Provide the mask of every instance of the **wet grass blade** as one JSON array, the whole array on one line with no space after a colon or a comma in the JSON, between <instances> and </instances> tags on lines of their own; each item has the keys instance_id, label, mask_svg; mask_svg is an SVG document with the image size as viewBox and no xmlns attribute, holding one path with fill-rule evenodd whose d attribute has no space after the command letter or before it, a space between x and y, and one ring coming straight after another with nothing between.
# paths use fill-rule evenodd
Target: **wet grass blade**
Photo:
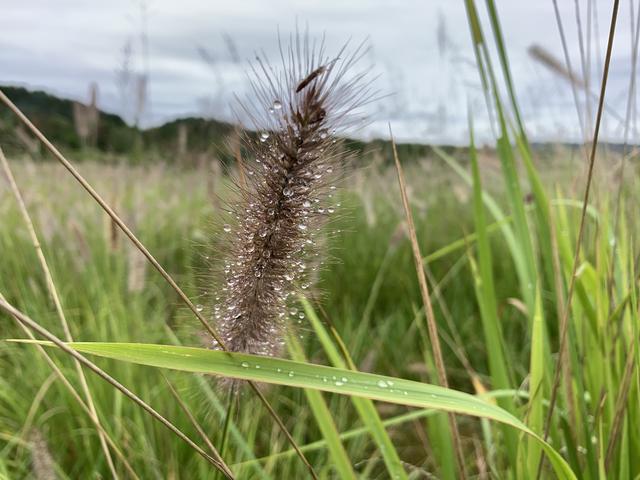
<instances>
[{"instance_id":1,"label":"wet grass blade","mask_svg":"<svg viewBox=\"0 0 640 480\"><path fill-rule=\"evenodd\" d=\"M387 376L361 372L270 357L224 352L200 348L150 344L128 343L74 342L65 345L77 351L113 359L155 367L222 376L301 388L307 388L357 397L422 408L432 408L446 412L459 413L494 420L511 426L531 436L546 453L558 477L562 479L575 479L576 477L560 454L516 417L499 407L466 393L438 386ZM16 341L52 346L51 342Z\"/></svg>"}]
</instances>

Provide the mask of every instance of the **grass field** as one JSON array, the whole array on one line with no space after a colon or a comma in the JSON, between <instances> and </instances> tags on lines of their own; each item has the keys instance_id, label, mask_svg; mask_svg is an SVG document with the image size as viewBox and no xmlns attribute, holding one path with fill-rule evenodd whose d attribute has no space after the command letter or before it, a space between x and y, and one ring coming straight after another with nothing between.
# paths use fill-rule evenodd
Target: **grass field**
<instances>
[{"instance_id":1,"label":"grass field","mask_svg":"<svg viewBox=\"0 0 640 480\"><path fill-rule=\"evenodd\" d=\"M41 238L75 340L201 345L198 325L164 281L144 261L98 207L84 200L84 194L60 166L50 163L36 164L24 159L11 164ZM421 337L421 303L393 170L388 164L371 167L347 179L342 201L346 208L331 226L337 232L327 248L333 258L322 272L318 290L314 295L344 340L359 370L434 383L427 346ZM479 392L493 389L487 351L470 262L476 255L473 191L441 158L407 166L411 179L409 190L422 251L433 260L426 261L451 384L456 389ZM225 195L225 178L211 179L212 172L161 166L135 168L84 163L80 171L105 195L162 263L198 304L200 296L210 288L204 260L216 231L210 220L217 206L211 194ZM29 477L35 455L50 456L59 477L86 478L109 473L92 423L33 347L2 343L2 469L9 478ZM586 297L576 299L581 355L577 360L592 384L584 393L592 424L586 426L598 447L617 410L603 411L594 399L620 392L605 384L622 382L625 357L603 362L613 352L602 352L591 327L602 328L620 350L633 340L619 330L634 327L632 310L612 319L602 296L607 293L606 264L614 244L610 229L611 170L602 168L587 230L581 277ZM100 379L87 377L103 422L140 478L213 478L209 465ZM0 289L8 300L50 329L62 335L30 240L9 189L3 189ZM234 417L226 459L242 478L299 478L305 469L296 455L276 456L290 448L257 400L246 392ZM504 340L504 352L513 381L511 397L529 392L531 335L529 317L509 249L493 218L488 216L497 310ZM414 479L441 470L437 442L432 440L433 419L409 418L387 428L396 448ZM194 437L195 431L171 395L159 371L150 368L101 359L100 364ZM223 430L227 399L205 377L171 372L169 376L186 404L215 443ZM471 471L504 473L503 432L468 417L459 417L462 440ZM558 192L550 202L560 233L570 241L580 212L570 175L579 153L560 150L544 182ZM267 395L301 446L322 438L302 391L274 386ZM360 430L343 443L355 469L366 478L385 478L384 462L367 432ZM363 427L348 397L332 395L325 397L340 433ZM307 319L295 326L311 362L330 364ZM499 205L506 204L495 156L485 154L480 165ZM558 337L553 292L544 288L540 298L552 339ZM322 476L334 476L326 447L318 446L307 454ZM380 403L378 407L382 419L402 419L411 409ZM618 243L618 268L623 268L635 236L631 232ZM5 320L2 337L21 337L23 332ZM577 440L574 454L582 466L590 451ZM63 371L73 380L75 371L67 359L59 358ZM590 325L581 300L594 309L596 325ZM632 416L628 417L625 443L633 440ZM525 397L514 406L523 416L529 407ZM46 439L34 448L30 442L34 431ZM631 203L637 186L630 182L625 202ZM562 424L557 426L558 442L564 445ZM261 462L246 463L254 457L265 457ZM512 227L507 218L498 227Z\"/></svg>"},{"instance_id":2,"label":"grass field","mask_svg":"<svg viewBox=\"0 0 640 480\"><path fill-rule=\"evenodd\" d=\"M409 160L373 152L332 194L330 222L319 244L324 265L289 299L285 359L206 349L212 345L195 316L215 317L212 296L220 287L208 269L221 255L218 239L233 228L213 220L236 193L230 178L213 158L197 167L151 163L137 167L72 157L80 175L104 198L193 302L193 312L121 231L114 216L107 215L59 164L16 156L1 164L6 177L16 181L0 183L0 306L2 310L0 356L0 478L276 478L483 478L640 479L640 380L638 286L638 170L633 147L617 153L587 143L572 150L560 146L543 155L530 147L520 115L493 1L487 2L498 53L495 71L473 1L466 3L477 62L498 135L495 149L476 149L470 117L469 148L451 154L435 147L433 157ZM80 366L59 349L86 363L88 358L140 397L141 402ZM35 322L62 340L84 342L65 345L41 330L38 336L56 340L58 349L13 340L27 337ZM212 375L248 380L265 395L260 400L249 387L236 394L215 381ZM322 121L325 112L308 101L315 116L305 127ZM318 69L299 85L296 94L326 71ZM144 401L157 410L156 421L139 406ZM506 81L507 95L498 94L497 75ZM231 166L233 176L241 178L246 170ZM25 198L26 210L20 210L19 195ZM600 125L602 103L594 124ZM290 197L280 186L276 193Z\"/></svg>"}]
</instances>

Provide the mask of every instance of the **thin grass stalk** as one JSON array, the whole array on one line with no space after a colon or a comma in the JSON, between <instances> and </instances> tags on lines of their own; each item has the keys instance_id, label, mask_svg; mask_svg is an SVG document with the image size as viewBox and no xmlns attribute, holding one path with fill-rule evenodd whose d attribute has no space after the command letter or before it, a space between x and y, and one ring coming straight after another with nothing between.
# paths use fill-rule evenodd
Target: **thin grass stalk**
<instances>
[{"instance_id":1,"label":"thin grass stalk","mask_svg":"<svg viewBox=\"0 0 640 480\"><path fill-rule=\"evenodd\" d=\"M562 21L559 11L557 0L553 0L554 12L560 38L565 62L568 73L569 73L573 79L573 69L572 69L570 56L568 50L566 38ZM585 118L582 113L578 96L576 85L574 81L570 81L574 103L576 108L578 119L583 141L587 141L587 129L585 123ZM585 145L585 156L587 156L587 149Z\"/></svg>"},{"instance_id":2,"label":"thin grass stalk","mask_svg":"<svg viewBox=\"0 0 640 480\"><path fill-rule=\"evenodd\" d=\"M48 264L41 247L39 239L20 190L16 182L9 164L0 145L0 162L7 178L24 222L45 278L47 288L54 303L55 309L64 333L67 342L73 342L73 340L63 307ZM91 414L97 423L101 423L100 422L88 384L79 362L74 361L74 363L79 380ZM105 438L101 430L98 430L98 437L110 471L115 480L119 478Z\"/></svg>"},{"instance_id":3,"label":"thin grass stalk","mask_svg":"<svg viewBox=\"0 0 640 480\"><path fill-rule=\"evenodd\" d=\"M403 205L404 207L413 255L426 317L430 340L439 383L443 387L448 388L448 382L439 338L438 329L433 310L419 246L415 226L408 199L404 174L398 156L394 138L390 126L389 126L393 155L398 177ZM458 428L453 414L448 414L449 422L459 475L462 479L466 478L464 458Z\"/></svg>"},{"instance_id":4,"label":"thin grass stalk","mask_svg":"<svg viewBox=\"0 0 640 480\"><path fill-rule=\"evenodd\" d=\"M0 296L0 308L16 320L16 322L25 326L34 331L52 343L86 367L137 404L153 417L186 443L218 470L223 471L225 470L219 462L208 454L172 423L164 417L139 397L83 355L71 348L64 342L19 310L5 300L4 297Z\"/></svg>"},{"instance_id":5,"label":"thin grass stalk","mask_svg":"<svg viewBox=\"0 0 640 480\"><path fill-rule=\"evenodd\" d=\"M543 438L547 440L551 426L561 375L563 370L564 354L566 347L569 318L576 281L576 277L585 225L587 208L589 200L597 149L598 138L600 129L610 63L611 58L619 5L619 0L614 0L606 53L596 120L585 189L578 233L576 240L575 251L567 296L566 307L562 319L559 346L559 351L555 366L555 370L550 397L550 405L547 413ZM540 477L544 458L541 458L539 465L537 477Z\"/></svg>"},{"instance_id":6,"label":"thin grass stalk","mask_svg":"<svg viewBox=\"0 0 640 480\"><path fill-rule=\"evenodd\" d=\"M184 402L175 388L163 372L162 375L172 395L183 411L187 416L201 438L205 443L209 449L212 455L222 466L227 477L234 479L235 477L233 473L211 441L188 407Z\"/></svg>"},{"instance_id":7,"label":"thin grass stalk","mask_svg":"<svg viewBox=\"0 0 640 480\"><path fill-rule=\"evenodd\" d=\"M46 137L0 89L0 101L6 105L17 117L45 146L50 153L61 163L118 226L179 296L209 333L218 343L222 349L226 351L226 347L218 334L174 280L116 213L74 167ZM313 468L302 452L298 448L297 444L283 422L255 383L250 380L248 383L293 447L299 452L299 456L309 471L312 478L318 479Z\"/></svg>"},{"instance_id":8,"label":"thin grass stalk","mask_svg":"<svg viewBox=\"0 0 640 480\"><path fill-rule=\"evenodd\" d=\"M41 345L37 345L37 350L43 357L49 366L58 378L88 416L98 431L102 432L108 444L122 463L125 468L132 479L140 480L136 473L131 466L121 450L114 442L111 437L101 424L92 416L89 408L76 390L50 356ZM37 340L31 331L24 325L20 323L20 327L31 340ZM0 293L0 299L4 298Z\"/></svg>"},{"instance_id":9,"label":"thin grass stalk","mask_svg":"<svg viewBox=\"0 0 640 480\"><path fill-rule=\"evenodd\" d=\"M577 28L582 74L585 84L585 123L586 131L591 131L591 107L589 95L590 85L590 81L587 54L585 51L583 30L579 2L578 0L574 0L574 7L576 24Z\"/></svg>"}]
</instances>

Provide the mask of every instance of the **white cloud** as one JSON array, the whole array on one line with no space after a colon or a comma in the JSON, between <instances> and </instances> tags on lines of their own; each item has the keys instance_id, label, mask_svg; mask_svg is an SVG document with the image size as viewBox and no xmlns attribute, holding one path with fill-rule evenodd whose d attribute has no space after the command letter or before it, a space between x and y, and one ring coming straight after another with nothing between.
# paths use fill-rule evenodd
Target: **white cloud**
<instances>
[{"instance_id":1,"label":"white cloud","mask_svg":"<svg viewBox=\"0 0 640 480\"><path fill-rule=\"evenodd\" d=\"M197 113L203 96L217 99L216 104L230 103L234 92L245 91L244 66L233 63L224 35L232 39L242 61L251 58L257 49L275 57L277 47L276 28L286 35L298 24L308 23L314 34L326 33L329 46L337 47L351 36L357 41L369 36L379 79L376 86L384 93L393 93L370 112L373 120L364 135L386 135L386 121L392 121L397 136L404 140L466 142L467 104L473 107L477 125L486 138L489 130L472 53L463 2L450 0L360 1L327 0L322 1L252 0L232 1L148 0L148 24L151 109L144 122L151 125L181 115ZM114 72L121 62L124 41L131 39L139 67L140 3L127 1L91 2L80 0L33 0L5 7L0 18L0 82L22 84L47 90L66 97L83 98L91 81L99 83L103 108L114 111L121 108ZM575 139L578 125L569 87L528 57L526 49L536 42L562 59L552 1L513 0L497 2L516 87L529 128L536 139ZM628 3L622 2L608 99L623 111L630 67L630 43ZM574 67L579 67L579 46L577 41L574 2L560 2ZM597 0L600 57L604 52L610 12L610 1ZM205 47L215 59L213 68L204 62L197 48ZM609 120L605 134L615 138L615 124ZM592 61L593 82L597 84L597 61Z\"/></svg>"}]
</instances>

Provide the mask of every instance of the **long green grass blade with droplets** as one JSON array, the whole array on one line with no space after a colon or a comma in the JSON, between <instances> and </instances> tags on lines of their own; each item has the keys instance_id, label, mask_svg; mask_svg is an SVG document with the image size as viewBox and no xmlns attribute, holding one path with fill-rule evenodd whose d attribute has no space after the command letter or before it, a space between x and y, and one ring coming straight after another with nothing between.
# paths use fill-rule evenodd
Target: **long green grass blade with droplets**
<instances>
[{"instance_id":1,"label":"long green grass blade with droplets","mask_svg":"<svg viewBox=\"0 0 640 480\"><path fill-rule=\"evenodd\" d=\"M210 350L210 349L164 345L131 343L74 342L67 345L76 351L148 366L215 375L300 388L308 388L361 398L463 414L494 420L511 426L534 438L547 455L558 477L562 479L573 479L577 478L559 453L531 430L520 420L505 410L466 393L433 385L387 376L361 372L270 357ZM42 341L35 343L51 346L50 342ZM15 340L24 343L34 343L29 341Z\"/></svg>"}]
</instances>

